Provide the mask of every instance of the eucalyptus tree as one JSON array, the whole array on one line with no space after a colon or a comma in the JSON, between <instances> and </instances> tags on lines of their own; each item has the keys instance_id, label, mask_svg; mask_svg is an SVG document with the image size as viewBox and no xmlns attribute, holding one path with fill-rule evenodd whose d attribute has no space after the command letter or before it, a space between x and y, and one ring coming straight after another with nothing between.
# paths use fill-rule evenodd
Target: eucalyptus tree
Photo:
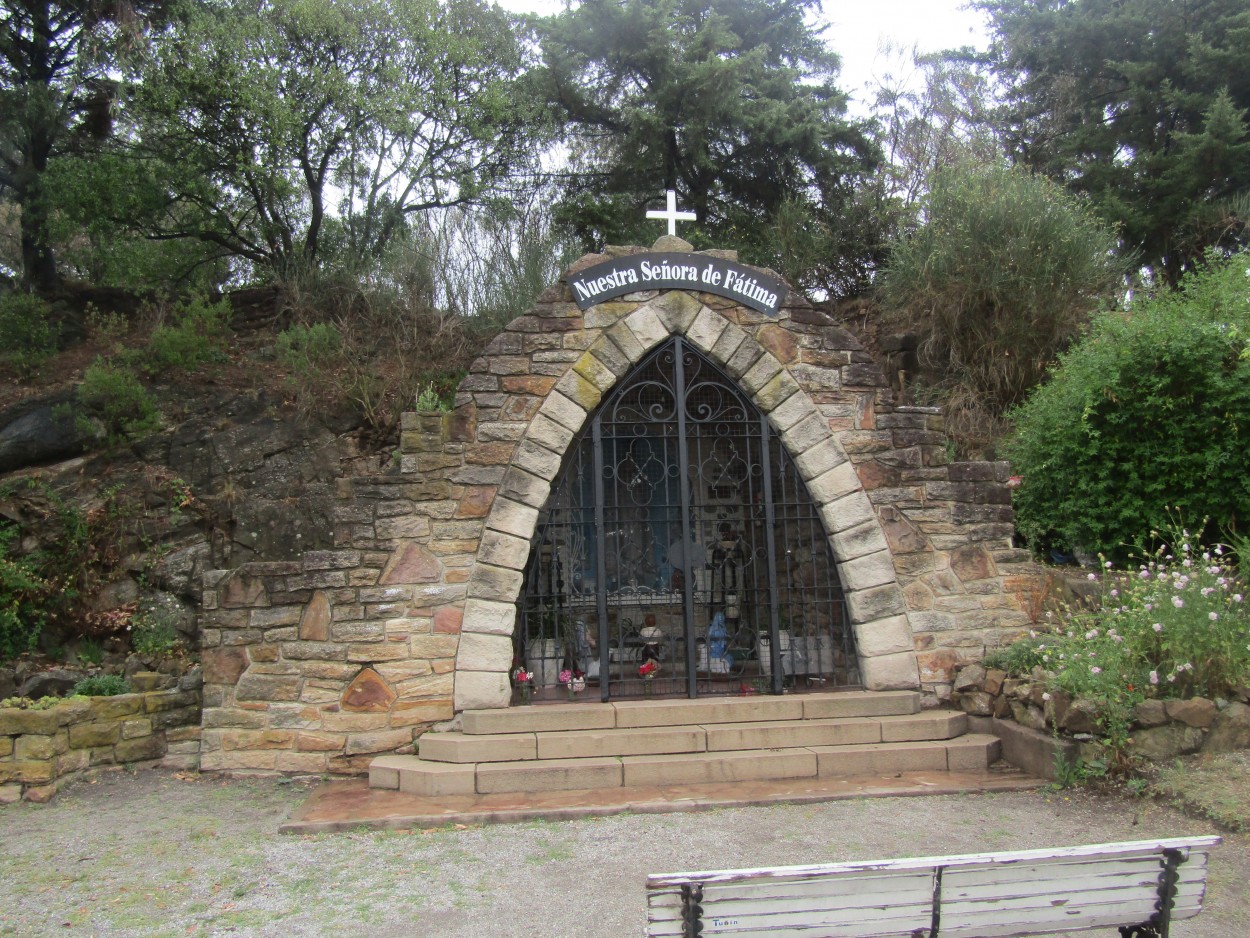
<instances>
[{"instance_id":1,"label":"eucalyptus tree","mask_svg":"<svg viewBox=\"0 0 1250 938\"><path fill-rule=\"evenodd\" d=\"M154 56L139 93L146 120L142 147L178 168L163 221L149 233L158 237L196 237L222 246L254 270L286 280L330 262L355 267L373 264L418 212L471 203L518 172L533 154L538 115L523 87L525 58L508 19L496 8L474 0L358 0L330 3L313 0L211 0L184 5L154 42Z\"/></svg>"},{"instance_id":2,"label":"eucalyptus tree","mask_svg":"<svg viewBox=\"0 0 1250 938\"><path fill-rule=\"evenodd\" d=\"M565 123L564 141L572 157L561 216L589 248L611 241L645 239L644 210L669 188L700 218L686 236L700 243L741 248L748 259L774 261L780 213L787 213L789 227L835 229L852 217L857 188L879 163L879 152L863 125L846 117L847 96L835 85L840 60L809 21L820 5L814 0L586 0L558 15L536 21L546 93ZM840 245L857 259L848 278L855 284L871 264L871 237L856 230L856 243Z\"/></svg>"},{"instance_id":3,"label":"eucalyptus tree","mask_svg":"<svg viewBox=\"0 0 1250 938\"><path fill-rule=\"evenodd\" d=\"M51 225L57 198L48 173L60 158L91 151L111 135L121 57L141 47L146 17L163 4L141 0L54 2L47 0L6 0L0 7L0 199L14 207L19 216L21 274L26 288L47 291L57 285L58 271Z\"/></svg>"},{"instance_id":4,"label":"eucalyptus tree","mask_svg":"<svg viewBox=\"0 0 1250 938\"><path fill-rule=\"evenodd\" d=\"M977 0L973 5L988 14L993 38L987 61L1008 95L1000 126L1014 159L1090 196L1100 215L1119 226L1126 250L1171 282L1212 244L1231 249L1247 240L1245 212L1250 205L1250 57L1250 4L1240 0Z\"/></svg>"}]
</instances>

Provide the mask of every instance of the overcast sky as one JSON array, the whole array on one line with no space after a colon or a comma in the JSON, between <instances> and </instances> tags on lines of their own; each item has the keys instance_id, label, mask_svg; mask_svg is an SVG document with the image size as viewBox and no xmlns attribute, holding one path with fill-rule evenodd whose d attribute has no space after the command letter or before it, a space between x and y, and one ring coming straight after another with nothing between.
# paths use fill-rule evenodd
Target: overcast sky
<instances>
[{"instance_id":1,"label":"overcast sky","mask_svg":"<svg viewBox=\"0 0 1250 938\"><path fill-rule=\"evenodd\" d=\"M828 25L826 38L841 57L843 65L839 83L858 103L867 98L863 90L879 75L897 65L897 61L881 55L879 50L884 42L908 48L916 46L923 52L970 45L983 49L987 43L981 14L960 9L967 0L825 0L823 19ZM550 14L564 9L564 0L497 0L505 9Z\"/></svg>"}]
</instances>

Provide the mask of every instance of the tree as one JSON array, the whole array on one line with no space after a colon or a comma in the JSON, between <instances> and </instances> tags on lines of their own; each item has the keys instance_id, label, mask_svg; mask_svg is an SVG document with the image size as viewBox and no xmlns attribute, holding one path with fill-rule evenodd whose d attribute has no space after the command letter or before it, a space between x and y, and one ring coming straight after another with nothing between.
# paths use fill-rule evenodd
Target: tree
<instances>
[{"instance_id":1,"label":"tree","mask_svg":"<svg viewBox=\"0 0 1250 938\"><path fill-rule=\"evenodd\" d=\"M141 105L147 115L142 147L182 172L170 182L168 210L154 237L196 237L220 245L252 267L286 278L320 267L328 259L351 268L374 263L413 215L431 208L467 204L523 166L534 148L537 115L519 85L524 61L508 20L497 9L472 0L361 0L330 4L309 0L222 0L188 4L156 41L155 61L141 88Z\"/></svg>"},{"instance_id":2,"label":"tree","mask_svg":"<svg viewBox=\"0 0 1250 938\"><path fill-rule=\"evenodd\" d=\"M654 228L643 213L667 188L676 190L682 203L697 212L699 224L686 235L700 243L741 248L749 259L770 261L770 230L783 206L801 207L805 224L833 226L852 203L857 186L880 160L863 124L845 118L846 97L835 85L839 59L805 20L816 0L586 0L557 16L537 21L547 94L565 120L565 143L573 155L567 195L560 213L589 249L610 241L643 240Z\"/></svg>"},{"instance_id":3,"label":"tree","mask_svg":"<svg viewBox=\"0 0 1250 938\"><path fill-rule=\"evenodd\" d=\"M1008 89L1000 126L1014 159L1090 196L1102 216L1120 227L1125 255L1133 254L1171 283L1212 244L1231 249L1247 240L1246 222L1228 207L1250 190L1250 56L1250 7L1242 0L976 0L974 5L988 14L994 37L987 64Z\"/></svg>"},{"instance_id":4,"label":"tree","mask_svg":"<svg viewBox=\"0 0 1250 938\"><path fill-rule=\"evenodd\" d=\"M7 0L0 8L0 196L16 205L20 214L20 249L23 281L27 288L47 292L57 284L58 274L50 226L56 198L47 183L48 170L59 158L88 150L109 136L116 89L115 72L118 55L142 34L142 16L161 5L139 0L52 2L45 0Z\"/></svg>"},{"instance_id":5,"label":"tree","mask_svg":"<svg viewBox=\"0 0 1250 938\"><path fill-rule=\"evenodd\" d=\"M1048 366L1085 323L1099 300L1121 283L1122 266L1114 260L1116 237L1079 199L1047 179L1014 167L959 165L936 173L924 204L925 224L895 245L881 281L880 295L887 308L886 320L920 335L921 379L944 393L950 432L966 451L985 452L1005 430L1002 416L1042 380Z\"/></svg>"}]
</instances>

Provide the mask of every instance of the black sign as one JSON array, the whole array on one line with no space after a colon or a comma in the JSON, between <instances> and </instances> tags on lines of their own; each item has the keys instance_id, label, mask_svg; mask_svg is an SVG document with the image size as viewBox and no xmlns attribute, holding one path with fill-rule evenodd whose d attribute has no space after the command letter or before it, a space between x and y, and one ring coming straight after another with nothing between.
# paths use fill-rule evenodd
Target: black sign
<instances>
[{"instance_id":1,"label":"black sign","mask_svg":"<svg viewBox=\"0 0 1250 938\"><path fill-rule=\"evenodd\" d=\"M732 261L690 253L644 253L612 259L585 269L570 277L568 282L578 306L583 310L612 298L634 292L658 289L679 289L710 293L725 297L768 315L776 315L787 290L778 279Z\"/></svg>"}]
</instances>

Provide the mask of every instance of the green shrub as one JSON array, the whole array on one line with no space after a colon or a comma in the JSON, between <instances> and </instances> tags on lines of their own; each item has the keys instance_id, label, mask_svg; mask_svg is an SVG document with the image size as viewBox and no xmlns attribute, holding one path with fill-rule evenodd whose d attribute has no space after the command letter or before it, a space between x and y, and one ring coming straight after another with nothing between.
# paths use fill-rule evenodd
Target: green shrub
<instances>
[{"instance_id":1,"label":"green shrub","mask_svg":"<svg viewBox=\"0 0 1250 938\"><path fill-rule=\"evenodd\" d=\"M47 302L35 296L26 294L13 294L0 298L0 360L12 366L24 377L28 377L56 351L58 337L56 328L50 319L50 312Z\"/></svg>"},{"instance_id":2,"label":"green shrub","mask_svg":"<svg viewBox=\"0 0 1250 938\"><path fill-rule=\"evenodd\" d=\"M8 661L36 647L47 620L44 600L51 591L50 583L40 575L27 559L9 557L9 544L16 534L16 528L0 527L0 662Z\"/></svg>"},{"instance_id":3,"label":"green shrub","mask_svg":"<svg viewBox=\"0 0 1250 938\"><path fill-rule=\"evenodd\" d=\"M89 637L80 639L76 651L76 655L79 661L90 666L98 666L102 664L105 656L104 647L100 641Z\"/></svg>"},{"instance_id":4,"label":"green shrub","mask_svg":"<svg viewBox=\"0 0 1250 938\"><path fill-rule=\"evenodd\" d=\"M338 354L342 345L342 338L338 330L331 323L319 322L307 326L297 323L278 335L275 342L275 349L278 359L289 372L301 375L332 362Z\"/></svg>"},{"instance_id":5,"label":"green shrub","mask_svg":"<svg viewBox=\"0 0 1250 938\"><path fill-rule=\"evenodd\" d=\"M1120 284L1121 268L1113 259L1116 237L1081 200L1050 181L1013 167L957 165L937 173L925 206L926 224L893 248L879 291L891 325L920 335L921 378L946 404L949 428L965 451L984 450L1006 429L1002 417L1042 380L1046 370L1087 321L1098 300Z\"/></svg>"},{"instance_id":6,"label":"green shrub","mask_svg":"<svg viewBox=\"0 0 1250 938\"><path fill-rule=\"evenodd\" d=\"M171 653L180 648L182 643L171 616L158 606L137 615L132 619L130 639L133 651L145 657L162 657Z\"/></svg>"},{"instance_id":7,"label":"green shrub","mask_svg":"<svg viewBox=\"0 0 1250 938\"><path fill-rule=\"evenodd\" d=\"M1035 667L1043 664L1043 652L1039 649L1039 645L1045 645L1046 639L1042 637L1035 636L1022 639L1007 646L995 650L985 656L983 664L986 668L1001 669L1014 678L1030 675Z\"/></svg>"},{"instance_id":8,"label":"green shrub","mask_svg":"<svg viewBox=\"0 0 1250 938\"><path fill-rule=\"evenodd\" d=\"M144 369L154 375L173 371L190 372L207 363L223 361L230 312L228 304L223 300L212 305L200 297L174 308L172 325L163 325L154 329L141 356Z\"/></svg>"},{"instance_id":9,"label":"green shrub","mask_svg":"<svg viewBox=\"0 0 1250 938\"><path fill-rule=\"evenodd\" d=\"M1062 358L1049 383L1039 388L1014 415L1017 430L1006 451L1023 483L1013 494L1018 527L1036 550L1080 548L1123 559L1126 545L1142 541L1147 531L1166 528L1173 508L1186 517L1212 519L1208 535L1250 517L1250 357L1246 354L1250 326L1250 256L1243 254L1229 260L1212 260L1206 270L1185 280L1179 289L1135 304L1129 312L1100 314L1088 334Z\"/></svg>"},{"instance_id":10,"label":"green shrub","mask_svg":"<svg viewBox=\"0 0 1250 938\"><path fill-rule=\"evenodd\" d=\"M97 697L113 696L130 693L131 688L127 681L120 675L98 675L85 678L77 683L72 690L72 696Z\"/></svg>"},{"instance_id":11,"label":"green shrub","mask_svg":"<svg viewBox=\"0 0 1250 938\"><path fill-rule=\"evenodd\" d=\"M160 423L157 408L134 372L122 365L98 358L86 371L77 391L77 399L80 406L80 422L84 422L89 430L98 432L112 444L158 430Z\"/></svg>"}]
</instances>

